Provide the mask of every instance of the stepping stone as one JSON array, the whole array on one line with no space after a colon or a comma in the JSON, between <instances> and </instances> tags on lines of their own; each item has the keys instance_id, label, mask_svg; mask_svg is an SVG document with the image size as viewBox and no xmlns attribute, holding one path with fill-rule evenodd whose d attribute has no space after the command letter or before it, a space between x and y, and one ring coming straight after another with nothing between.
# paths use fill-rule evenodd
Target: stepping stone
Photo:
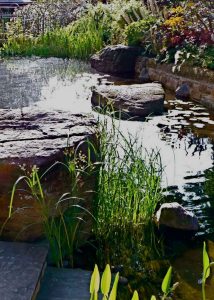
<instances>
[{"instance_id":1,"label":"stepping stone","mask_svg":"<svg viewBox=\"0 0 214 300\"><path fill-rule=\"evenodd\" d=\"M165 93L160 83L148 83L146 84L117 85L101 85L96 87L93 91L91 99L91 102L93 106L103 109L108 109L111 111L113 110L120 115L120 118L125 119L143 120L145 118L150 115L158 115L163 113L164 107L164 101Z\"/></svg>"},{"instance_id":2,"label":"stepping stone","mask_svg":"<svg viewBox=\"0 0 214 300\"><path fill-rule=\"evenodd\" d=\"M90 284L91 272L79 269L60 269L52 267L47 267L44 277L41 283L41 288L37 298L37 300L89 300L90 298L89 288Z\"/></svg>"},{"instance_id":3,"label":"stepping stone","mask_svg":"<svg viewBox=\"0 0 214 300\"><path fill-rule=\"evenodd\" d=\"M40 281L45 269L46 263L46 259L48 248L44 246L39 246L25 243L7 242L0 241L0 300L28 300L35 299L39 289Z\"/></svg>"}]
</instances>

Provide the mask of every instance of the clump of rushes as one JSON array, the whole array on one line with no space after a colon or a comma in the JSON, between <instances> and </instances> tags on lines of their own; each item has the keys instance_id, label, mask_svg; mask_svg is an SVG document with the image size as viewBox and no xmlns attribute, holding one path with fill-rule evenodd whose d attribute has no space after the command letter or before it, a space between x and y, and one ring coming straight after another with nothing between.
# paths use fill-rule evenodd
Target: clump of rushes
<instances>
[{"instance_id":1,"label":"clump of rushes","mask_svg":"<svg viewBox=\"0 0 214 300\"><path fill-rule=\"evenodd\" d=\"M107 116L101 124L101 141L100 145L101 161L104 163L100 165L97 194L94 206L94 215L96 222L94 232L100 243L100 255L105 258L101 263L109 263L113 264L124 263L124 254L126 257L128 251L132 249L136 256L138 251L142 256L142 245L148 245L147 250L155 249L155 238L153 221L153 217L157 204L162 200L161 183L161 177L162 169L159 154L154 151L150 154L146 153L143 147L139 142L137 138L125 137L121 131L115 125L115 121L111 119L111 130L107 124Z\"/></svg>"},{"instance_id":2,"label":"clump of rushes","mask_svg":"<svg viewBox=\"0 0 214 300\"><path fill-rule=\"evenodd\" d=\"M40 35L36 37L32 35L27 35L26 33L22 33L15 35L8 36L8 40L3 46L1 50L1 55L10 55L29 56L34 55L44 57L52 57L50 56L66 58L65 57L87 60L90 56L104 47L108 39L107 26L104 18L97 19L95 13L90 9L87 14L83 16L78 20L65 27L60 28L56 28L53 30Z\"/></svg>"},{"instance_id":3,"label":"clump of rushes","mask_svg":"<svg viewBox=\"0 0 214 300\"><path fill-rule=\"evenodd\" d=\"M41 221L43 225L44 233L49 243L52 263L58 267L63 267L64 263L66 259L71 267L73 267L74 261L73 262L74 251L78 245L78 243L82 236L80 232L82 223L85 222L85 216L91 213L81 205L83 199L79 198L78 195L79 184L82 179L83 175L88 175L85 168L85 156L80 153L76 154L69 151L66 154L66 162L57 162L42 174L40 170L35 166L33 167L31 172L19 177L13 186L9 208L8 220L15 212L13 209L13 204L15 200L15 194L21 182L24 182L27 188L26 192L30 194L35 201L37 202L41 216ZM70 184L70 191L62 195L56 202L54 206L47 195L43 186L43 182L49 172L53 172L55 167L61 167L68 172ZM88 162L87 167L88 169L89 164Z\"/></svg>"}]
</instances>

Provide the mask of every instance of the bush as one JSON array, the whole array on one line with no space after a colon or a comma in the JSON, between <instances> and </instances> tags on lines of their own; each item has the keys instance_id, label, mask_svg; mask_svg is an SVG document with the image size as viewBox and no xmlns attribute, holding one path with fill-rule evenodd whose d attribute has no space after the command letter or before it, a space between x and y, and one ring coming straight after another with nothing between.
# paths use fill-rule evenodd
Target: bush
<instances>
[{"instance_id":1,"label":"bush","mask_svg":"<svg viewBox=\"0 0 214 300\"><path fill-rule=\"evenodd\" d=\"M149 18L145 19L135 22L132 23L126 27L124 32L126 40L128 44L128 45L137 46L142 45L140 46L146 47L146 45L151 43L151 28L155 23L155 18L153 17L147 17Z\"/></svg>"}]
</instances>

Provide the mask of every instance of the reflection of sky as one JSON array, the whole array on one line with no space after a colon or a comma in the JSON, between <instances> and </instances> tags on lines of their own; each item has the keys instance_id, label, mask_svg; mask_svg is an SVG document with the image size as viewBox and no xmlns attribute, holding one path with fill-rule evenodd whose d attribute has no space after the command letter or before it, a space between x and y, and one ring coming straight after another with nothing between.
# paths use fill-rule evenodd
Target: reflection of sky
<instances>
[{"instance_id":1,"label":"reflection of sky","mask_svg":"<svg viewBox=\"0 0 214 300\"><path fill-rule=\"evenodd\" d=\"M167 112L161 116L150 118L147 122L127 121L120 121L120 128L125 135L131 134L134 137L138 137L139 142L149 151L154 149L160 152L164 169L163 186L176 186L175 190L182 194L182 199L188 207L200 210L203 206L205 207L209 206L209 200L201 203L198 198L202 198L199 194L195 192L194 188L190 188L192 183L199 186L204 180L203 172L213 166L213 147L211 138L214 139L214 117L204 108L194 103L170 99L166 100L166 108ZM88 65L81 62L70 60L65 60L53 58L49 59L34 59L13 60L0 64L0 107L4 108L8 107L14 108L18 106L36 106L42 109L57 109L71 111L74 113L85 113L92 112L90 100L91 92L91 88L96 85L100 76L99 74L92 74ZM97 117L96 113L93 114Z\"/></svg>"}]
</instances>

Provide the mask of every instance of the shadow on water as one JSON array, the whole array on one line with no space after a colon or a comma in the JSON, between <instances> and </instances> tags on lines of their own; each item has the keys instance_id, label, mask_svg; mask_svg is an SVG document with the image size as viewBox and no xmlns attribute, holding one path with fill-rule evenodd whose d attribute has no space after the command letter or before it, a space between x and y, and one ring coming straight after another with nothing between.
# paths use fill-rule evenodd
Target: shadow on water
<instances>
[{"instance_id":1,"label":"shadow on water","mask_svg":"<svg viewBox=\"0 0 214 300\"><path fill-rule=\"evenodd\" d=\"M131 134L138 137L148 151L155 148L160 152L164 169L163 187L166 188L165 195L167 201L178 201L196 214L200 221L199 242L190 242L187 246L175 245L180 251L180 255L176 258L172 257L171 262L176 273L176 279L181 283L176 292L175 299L180 300L197 300L201 299L199 280L201 276L202 266L202 245L201 240L208 238L214 241L214 127L214 115L201 105L188 101L176 100L173 95L168 94L165 103L165 110L164 115L148 118L146 122L128 121L115 121L116 125L120 123L121 131L125 134ZM34 59L18 59L0 62L0 108L18 108L22 109L26 106L37 107L43 109L54 109L69 110L75 113L92 113L90 100L91 88L99 82L101 77L99 74L93 74L87 64L72 60L64 60L55 58L45 59L32 58ZM124 274L129 277L132 286L128 285L127 289L131 292L135 287L145 295L145 299L149 299L149 296L156 287L157 295L160 290L161 281L169 262L152 260L144 269L136 271L134 276L126 270ZM214 300L214 277L207 284L207 294L209 300ZM214 245L209 241L209 254L214 260ZM127 298L122 294L121 299L125 300ZM95 118L99 115L94 112ZM149 269L149 281L147 274Z\"/></svg>"}]
</instances>

